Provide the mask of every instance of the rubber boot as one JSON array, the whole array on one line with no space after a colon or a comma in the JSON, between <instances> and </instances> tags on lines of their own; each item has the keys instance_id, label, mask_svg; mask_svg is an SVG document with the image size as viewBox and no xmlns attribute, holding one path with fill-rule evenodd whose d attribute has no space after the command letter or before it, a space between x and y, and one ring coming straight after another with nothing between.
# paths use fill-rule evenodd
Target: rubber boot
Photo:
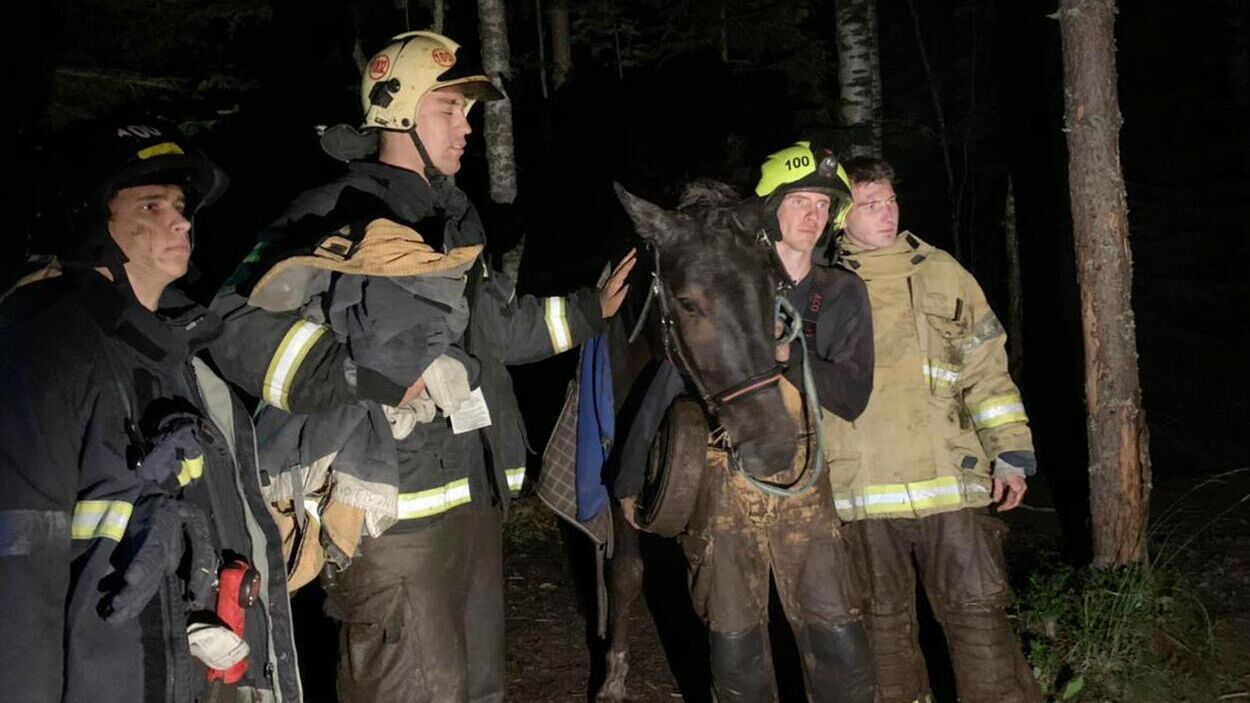
<instances>
[{"instance_id":1,"label":"rubber boot","mask_svg":"<svg viewBox=\"0 0 1250 703\"><path fill-rule=\"evenodd\" d=\"M856 621L845 625L807 625L807 636L810 652L807 658L807 674L811 700L815 703L874 703L877 691L872 655L863 622Z\"/></svg>"},{"instance_id":2,"label":"rubber boot","mask_svg":"<svg viewBox=\"0 0 1250 703\"><path fill-rule=\"evenodd\" d=\"M758 626L747 630L731 633L709 632L710 658L713 687L718 703L775 703L777 699L773 670L767 637L763 627Z\"/></svg>"}]
</instances>

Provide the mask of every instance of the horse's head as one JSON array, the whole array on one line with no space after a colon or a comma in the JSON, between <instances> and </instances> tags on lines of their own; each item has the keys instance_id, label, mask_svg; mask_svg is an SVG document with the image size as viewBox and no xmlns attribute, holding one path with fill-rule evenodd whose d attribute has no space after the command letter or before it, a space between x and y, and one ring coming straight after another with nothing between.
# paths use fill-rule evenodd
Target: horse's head
<instances>
[{"instance_id":1,"label":"horse's head","mask_svg":"<svg viewBox=\"0 0 1250 703\"><path fill-rule=\"evenodd\" d=\"M707 407L728 432L732 446L744 469L753 476L766 476L791 467L796 451L797 425L786 412L776 380L775 302L779 272L772 262L768 248L756 240L763 215L761 201L733 203L709 190L676 212L668 212L617 187L617 193L639 232L657 251L660 312L668 316L670 356L678 366L698 388Z\"/></svg>"}]
</instances>

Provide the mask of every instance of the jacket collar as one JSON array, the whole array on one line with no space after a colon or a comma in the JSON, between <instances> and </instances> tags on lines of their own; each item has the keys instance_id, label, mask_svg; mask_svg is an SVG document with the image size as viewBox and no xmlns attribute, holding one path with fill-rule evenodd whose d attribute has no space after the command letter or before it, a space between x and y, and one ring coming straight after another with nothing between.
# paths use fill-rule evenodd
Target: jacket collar
<instances>
[{"instance_id":1,"label":"jacket collar","mask_svg":"<svg viewBox=\"0 0 1250 703\"><path fill-rule=\"evenodd\" d=\"M862 250L847 238L844 244L844 260L846 265L866 280L876 280L888 278L909 277L933 253L934 248L912 233L905 231L900 233L893 244L885 248L874 250Z\"/></svg>"},{"instance_id":2,"label":"jacket collar","mask_svg":"<svg viewBox=\"0 0 1250 703\"><path fill-rule=\"evenodd\" d=\"M184 292L174 286L167 287L162 295L156 312L149 311L103 276L93 271L83 270L66 274L73 276L83 303L102 331L154 361L164 360L168 357L187 358L202 349L220 333L223 324L218 316L188 298Z\"/></svg>"}]
</instances>

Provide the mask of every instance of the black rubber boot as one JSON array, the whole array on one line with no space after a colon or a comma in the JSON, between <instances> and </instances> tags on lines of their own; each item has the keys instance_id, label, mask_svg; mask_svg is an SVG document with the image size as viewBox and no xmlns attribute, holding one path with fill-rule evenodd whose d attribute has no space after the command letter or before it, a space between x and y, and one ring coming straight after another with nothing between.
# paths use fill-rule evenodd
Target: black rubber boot
<instances>
[{"instance_id":1,"label":"black rubber boot","mask_svg":"<svg viewBox=\"0 0 1250 703\"><path fill-rule=\"evenodd\" d=\"M713 687L718 703L773 703L777 700L771 659L768 642L764 628L758 626L748 630L730 633L709 632L711 668Z\"/></svg>"}]
</instances>

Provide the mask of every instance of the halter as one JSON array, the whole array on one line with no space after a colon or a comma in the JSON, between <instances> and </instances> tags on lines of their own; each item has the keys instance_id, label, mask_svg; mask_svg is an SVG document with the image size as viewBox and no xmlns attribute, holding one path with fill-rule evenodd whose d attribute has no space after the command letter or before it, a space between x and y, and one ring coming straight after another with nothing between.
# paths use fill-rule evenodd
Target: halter
<instances>
[{"instance_id":1,"label":"halter","mask_svg":"<svg viewBox=\"0 0 1250 703\"><path fill-rule=\"evenodd\" d=\"M726 430L714 432L723 442L733 467L755 488L770 495L790 498L810 490L824 474L825 467L819 407L800 316L785 296L785 283L778 285L773 317L783 325L782 343L788 344L799 338L802 353L804 412L805 425L815 424L815 432L804 432L805 436L815 435L815 452L808 441L806 463L800 477L790 484L780 484L756 478L746 472ZM692 385L706 411L714 417L728 404L779 383L786 367L779 363L713 394L695 371L677 329L668 293L660 275L660 247L652 246L655 261L652 282L639 320L629 338L631 344L640 332L653 298L658 299L662 337L666 357ZM774 248L762 230L756 238L756 244L767 248L773 266L784 273Z\"/></svg>"}]
</instances>

